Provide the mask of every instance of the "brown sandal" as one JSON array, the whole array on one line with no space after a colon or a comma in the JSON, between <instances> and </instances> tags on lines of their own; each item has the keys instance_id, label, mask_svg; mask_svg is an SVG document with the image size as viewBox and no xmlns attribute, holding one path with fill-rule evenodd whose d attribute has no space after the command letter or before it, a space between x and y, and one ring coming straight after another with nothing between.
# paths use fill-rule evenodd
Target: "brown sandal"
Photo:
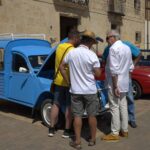
<instances>
[{"instance_id":1,"label":"brown sandal","mask_svg":"<svg viewBox=\"0 0 150 150\"><path fill-rule=\"evenodd\" d=\"M96 145L96 140L92 141L94 140L89 139L89 141L88 146L92 146Z\"/></svg>"},{"instance_id":2,"label":"brown sandal","mask_svg":"<svg viewBox=\"0 0 150 150\"><path fill-rule=\"evenodd\" d=\"M81 144L74 143L76 142L74 141L70 141L69 145L74 148L78 150L81 150L82 149Z\"/></svg>"}]
</instances>

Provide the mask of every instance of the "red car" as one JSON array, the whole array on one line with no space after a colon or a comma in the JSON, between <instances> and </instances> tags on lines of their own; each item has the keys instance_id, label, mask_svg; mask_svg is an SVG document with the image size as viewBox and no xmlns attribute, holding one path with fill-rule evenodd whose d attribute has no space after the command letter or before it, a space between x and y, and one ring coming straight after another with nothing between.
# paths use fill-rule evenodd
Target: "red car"
<instances>
[{"instance_id":1,"label":"red car","mask_svg":"<svg viewBox=\"0 0 150 150\"><path fill-rule=\"evenodd\" d=\"M139 97L143 94L150 94L150 66L136 66L133 72L132 71L132 76L133 92L134 98L136 99L141 98ZM97 78L97 80L105 80L105 70L103 65L102 67L102 72L100 78Z\"/></svg>"},{"instance_id":2,"label":"red car","mask_svg":"<svg viewBox=\"0 0 150 150\"><path fill-rule=\"evenodd\" d=\"M132 78L133 90L133 94L135 99L137 99L143 94L150 94L150 66L136 66L132 74Z\"/></svg>"}]
</instances>

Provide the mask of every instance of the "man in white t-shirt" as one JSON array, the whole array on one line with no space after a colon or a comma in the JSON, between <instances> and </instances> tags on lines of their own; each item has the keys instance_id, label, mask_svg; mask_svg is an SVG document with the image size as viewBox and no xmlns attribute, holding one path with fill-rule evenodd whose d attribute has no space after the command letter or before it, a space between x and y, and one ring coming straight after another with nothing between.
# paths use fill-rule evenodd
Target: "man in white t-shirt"
<instances>
[{"instance_id":1,"label":"man in white t-shirt","mask_svg":"<svg viewBox=\"0 0 150 150\"><path fill-rule=\"evenodd\" d=\"M73 140L70 144L73 148L80 149L81 147L81 136L82 118L85 108L86 110L88 115L90 130L91 131L90 135L89 144L87 145L91 146L95 145L96 137L96 131L97 121L95 116L96 116L98 109L99 102L97 94L97 90L94 76L99 77L101 72L100 71L100 64L98 58L94 52L90 49L92 45L97 43L97 41L94 33L89 31L85 31L82 36L81 43L79 47L74 49L67 54L64 59L61 65L60 66L60 70L64 78L70 86L70 92L72 96L71 102L72 106L72 109L74 117L74 127L76 138L74 142ZM66 71L65 69L66 65L69 65L70 79L66 76Z\"/></svg>"}]
</instances>

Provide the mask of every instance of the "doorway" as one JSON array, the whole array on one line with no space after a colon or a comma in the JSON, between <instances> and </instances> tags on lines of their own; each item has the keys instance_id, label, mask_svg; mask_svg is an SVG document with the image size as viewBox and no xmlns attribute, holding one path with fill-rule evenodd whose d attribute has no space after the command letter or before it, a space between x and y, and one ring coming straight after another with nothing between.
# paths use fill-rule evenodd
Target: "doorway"
<instances>
[{"instance_id":1,"label":"doorway","mask_svg":"<svg viewBox=\"0 0 150 150\"><path fill-rule=\"evenodd\" d=\"M121 32L120 27L119 25L115 24L111 24L111 30L116 30L120 33ZM118 24L119 24L119 23L118 22Z\"/></svg>"},{"instance_id":2,"label":"doorway","mask_svg":"<svg viewBox=\"0 0 150 150\"><path fill-rule=\"evenodd\" d=\"M67 37L69 31L73 29L77 29L78 23L78 19L77 18L73 18L69 17L60 16L60 40L61 40Z\"/></svg>"}]
</instances>

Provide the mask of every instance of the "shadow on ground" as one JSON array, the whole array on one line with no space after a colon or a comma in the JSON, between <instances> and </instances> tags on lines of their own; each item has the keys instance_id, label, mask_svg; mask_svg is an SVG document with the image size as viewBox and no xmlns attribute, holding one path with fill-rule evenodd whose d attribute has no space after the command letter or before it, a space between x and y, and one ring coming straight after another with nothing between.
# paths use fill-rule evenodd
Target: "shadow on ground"
<instances>
[{"instance_id":1,"label":"shadow on ground","mask_svg":"<svg viewBox=\"0 0 150 150\"><path fill-rule=\"evenodd\" d=\"M29 118L31 118L32 109L28 107L21 105L11 102L2 100L0 100L0 110L1 112L10 113L22 116Z\"/></svg>"},{"instance_id":2,"label":"shadow on ground","mask_svg":"<svg viewBox=\"0 0 150 150\"><path fill-rule=\"evenodd\" d=\"M13 114L25 117L31 119L33 119L31 113L32 115L32 109L28 107L11 102L6 101L2 100L0 100L0 111L7 114L7 113L9 114ZM111 116L109 112L107 112L99 116L97 116L97 126L98 130L99 130L105 134L109 133L110 131L110 122ZM82 137L86 140L90 135L90 132L88 123L88 119L86 118L84 118L83 121L82 133ZM65 125L64 119L65 119L63 114L61 113L59 117L60 118L58 123L57 126L58 130L64 128L64 123ZM37 115L35 120L32 121L36 121L34 122L41 120L40 114L38 117Z\"/></svg>"},{"instance_id":3,"label":"shadow on ground","mask_svg":"<svg viewBox=\"0 0 150 150\"><path fill-rule=\"evenodd\" d=\"M104 114L97 116L97 129L104 134L106 134L110 133L110 128L111 116L110 112L105 112ZM86 118L84 118L83 121L82 132L81 134L82 138L86 140L87 141L89 139L90 135L90 131L88 123L88 119Z\"/></svg>"},{"instance_id":4,"label":"shadow on ground","mask_svg":"<svg viewBox=\"0 0 150 150\"><path fill-rule=\"evenodd\" d=\"M143 96L139 99L141 100L142 99L146 100L150 100L150 94L144 94L146 95L141 95Z\"/></svg>"},{"instance_id":5,"label":"shadow on ground","mask_svg":"<svg viewBox=\"0 0 150 150\"><path fill-rule=\"evenodd\" d=\"M0 100L0 111L4 113L13 114L21 116L32 119L32 109L28 107L11 102L6 101L2 100ZM110 133L111 129L110 131L111 116L110 112L105 112L105 113L99 116L97 116L97 127L99 131L105 134L106 134ZM86 141L89 136L90 136L90 132L88 123L88 119L86 118L84 118L83 121L82 133L81 135ZM62 130L63 128L64 130L64 123L65 125L64 119L64 115L62 114L60 114L59 119L60 117L57 128ZM138 100L136 101L149 100L150 102L150 94L146 94L148 95L144 95ZM40 114L39 116L36 116L36 118L35 122L41 120Z\"/></svg>"}]
</instances>

